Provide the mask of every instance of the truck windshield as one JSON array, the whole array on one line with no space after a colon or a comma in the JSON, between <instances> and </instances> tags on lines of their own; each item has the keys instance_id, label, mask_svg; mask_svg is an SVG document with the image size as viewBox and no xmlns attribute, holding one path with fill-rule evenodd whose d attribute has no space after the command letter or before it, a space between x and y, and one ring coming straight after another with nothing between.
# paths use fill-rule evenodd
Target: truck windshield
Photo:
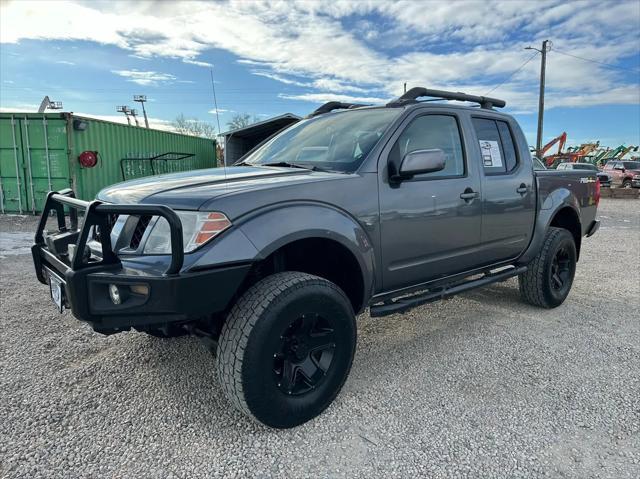
<instances>
[{"instance_id":1,"label":"truck windshield","mask_svg":"<svg viewBox=\"0 0 640 479\"><path fill-rule=\"evenodd\" d=\"M400 109L388 109L356 110L332 113L309 119L305 119L275 136L246 157L240 164L306 167L312 169L346 172L352 172L356 170L384 133L390 124L399 113Z\"/></svg>"}]
</instances>

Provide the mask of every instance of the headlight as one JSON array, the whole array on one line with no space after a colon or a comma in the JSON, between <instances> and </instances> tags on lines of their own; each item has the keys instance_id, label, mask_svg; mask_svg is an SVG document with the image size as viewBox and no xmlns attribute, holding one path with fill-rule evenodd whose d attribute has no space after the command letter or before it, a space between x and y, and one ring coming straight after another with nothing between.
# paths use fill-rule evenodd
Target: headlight
<instances>
[{"instance_id":1,"label":"headlight","mask_svg":"<svg viewBox=\"0 0 640 479\"><path fill-rule=\"evenodd\" d=\"M188 253L194 250L212 239L231 225L231 223L223 213L217 212L195 212L175 211L182 222L184 251ZM164 217L159 217L149 235L143 249L143 254L171 254L170 226Z\"/></svg>"}]
</instances>

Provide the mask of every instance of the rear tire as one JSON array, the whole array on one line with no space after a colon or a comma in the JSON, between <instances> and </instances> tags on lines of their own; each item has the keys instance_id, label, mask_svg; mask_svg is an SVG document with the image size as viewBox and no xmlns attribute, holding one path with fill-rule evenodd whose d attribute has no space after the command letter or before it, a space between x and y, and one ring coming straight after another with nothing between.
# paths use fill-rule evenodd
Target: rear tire
<instances>
[{"instance_id":1,"label":"rear tire","mask_svg":"<svg viewBox=\"0 0 640 479\"><path fill-rule=\"evenodd\" d=\"M539 253L528 266L528 270L519 276L519 288L522 299L529 304L545 308L554 308L563 303L570 291L575 274L577 257L574 238L568 230L562 228L550 227L546 234L543 245Z\"/></svg>"},{"instance_id":2,"label":"rear tire","mask_svg":"<svg viewBox=\"0 0 640 479\"><path fill-rule=\"evenodd\" d=\"M355 351L356 339L356 325L351 303L341 289L334 284L322 278L299 272L283 272L265 278L247 290L233 307L222 327L217 353L217 371L225 395L238 410L266 425L276 428L291 428L314 418L328 407L340 391L350 370Z\"/></svg>"}]
</instances>

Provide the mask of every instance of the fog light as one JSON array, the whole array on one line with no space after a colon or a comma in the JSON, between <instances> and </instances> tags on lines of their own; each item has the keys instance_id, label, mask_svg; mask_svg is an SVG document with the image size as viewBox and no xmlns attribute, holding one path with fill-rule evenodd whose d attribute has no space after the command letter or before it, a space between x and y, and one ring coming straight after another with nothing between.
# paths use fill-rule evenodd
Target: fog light
<instances>
[{"instance_id":1,"label":"fog light","mask_svg":"<svg viewBox=\"0 0 640 479\"><path fill-rule=\"evenodd\" d=\"M120 290L118 286L114 284L110 284L109 287L109 293L111 300L113 304L117 305L121 304L122 300L121 294Z\"/></svg>"}]
</instances>

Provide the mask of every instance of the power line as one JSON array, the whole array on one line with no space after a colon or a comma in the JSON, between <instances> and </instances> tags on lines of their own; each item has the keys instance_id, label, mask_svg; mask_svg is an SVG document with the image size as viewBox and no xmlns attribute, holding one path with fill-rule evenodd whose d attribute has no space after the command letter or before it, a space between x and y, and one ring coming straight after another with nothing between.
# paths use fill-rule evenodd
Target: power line
<instances>
[{"instance_id":1,"label":"power line","mask_svg":"<svg viewBox=\"0 0 640 479\"><path fill-rule=\"evenodd\" d=\"M494 91L503 85L526 66L531 60L537 56L537 52L530 57L517 69L513 72L505 79L499 84L484 94L485 96Z\"/></svg>"},{"instance_id":2,"label":"power line","mask_svg":"<svg viewBox=\"0 0 640 479\"><path fill-rule=\"evenodd\" d=\"M635 73L640 72L640 68L635 68L631 69L611 64L592 59L587 58L572 54L561 51L554 48L553 52L585 61L613 68Z\"/></svg>"}]
</instances>

